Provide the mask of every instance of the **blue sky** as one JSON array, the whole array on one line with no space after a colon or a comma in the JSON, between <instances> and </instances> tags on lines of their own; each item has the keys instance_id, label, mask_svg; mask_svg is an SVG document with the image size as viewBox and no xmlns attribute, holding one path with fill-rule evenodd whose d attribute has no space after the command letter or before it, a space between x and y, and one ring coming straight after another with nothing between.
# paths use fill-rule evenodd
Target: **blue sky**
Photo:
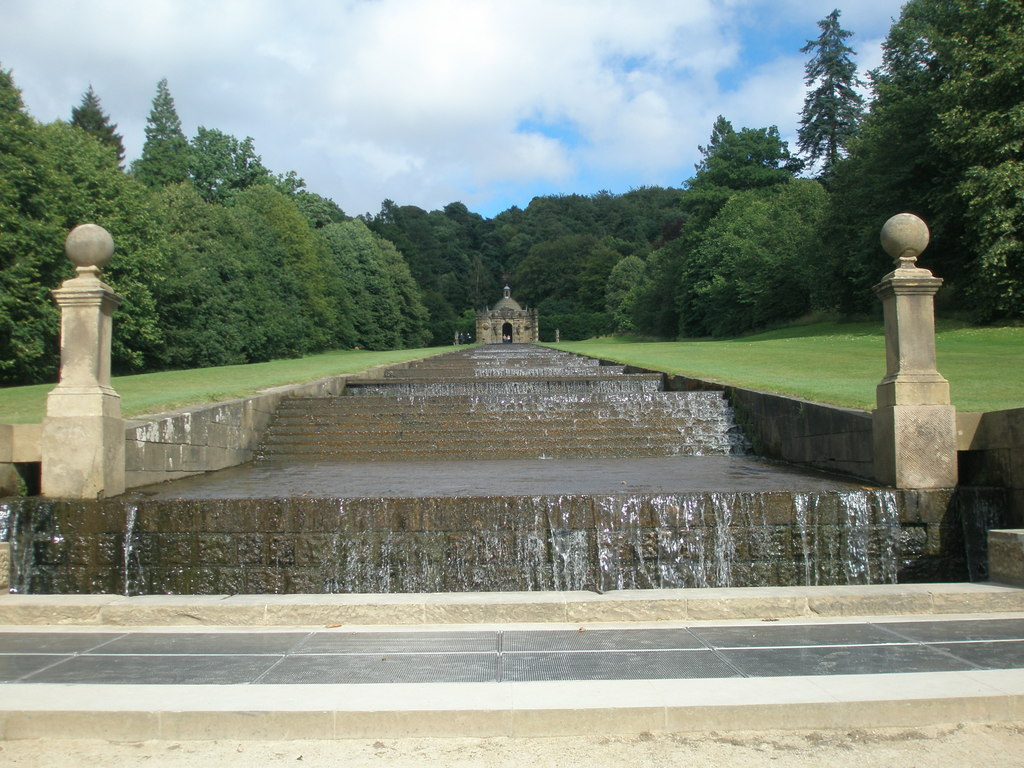
<instances>
[{"instance_id":1,"label":"blue sky","mask_svg":"<svg viewBox=\"0 0 1024 768\"><path fill-rule=\"evenodd\" d=\"M378 211L384 198L433 210L455 200L488 217L515 204L524 208L535 195L626 191L645 185L679 186L691 174L717 114L725 115L737 128L775 126L793 143L804 94L802 45L819 34L816 23L837 6L834 0L271 0L5 0L0 31L0 66L12 70L30 113L41 122L67 118L91 82L124 139L129 160L139 155L156 82L166 76L188 136L200 125L253 139L258 153L273 172L296 171L310 189L333 199L349 214ZM862 72L879 64L881 44L903 0L859 0L839 6Z\"/></svg>"}]
</instances>

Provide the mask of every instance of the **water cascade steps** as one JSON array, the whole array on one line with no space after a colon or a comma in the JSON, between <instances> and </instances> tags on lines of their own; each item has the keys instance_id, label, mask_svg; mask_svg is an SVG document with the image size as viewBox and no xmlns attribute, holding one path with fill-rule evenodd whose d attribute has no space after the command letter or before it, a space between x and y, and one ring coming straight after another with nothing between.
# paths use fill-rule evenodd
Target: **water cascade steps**
<instances>
[{"instance_id":1,"label":"water cascade steps","mask_svg":"<svg viewBox=\"0 0 1024 768\"><path fill-rule=\"evenodd\" d=\"M526 347L501 355L484 346L391 370L384 379L348 381L345 396L318 398L291 398L283 401L260 449L262 459L328 456L346 460L534 459L728 455L742 450L743 445L723 396L716 392L664 392L660 374L625 374L622 366L603 366L597 361L541 347Z\"/></svg>"},{"instance_id":2,"label":"water cascade steps","mask_svg":"<svg viewBox=\"0 0 1024 768\"><path fill-rule=\"evenodd\" d=\"M387 370L382 377L349 379L342 397L285 399L266 433L257 459L248 465L157 486L117 498L85 503L31 499L0 506L0 523L11 531L13 587L20 592L97 592L130 594L367 593L634 589L868 584L965 579L969 549L951 539L959 513L955 491L926 492L876 488L764 461L752 454L720 392L665 392L662 377L535 345L473 346Z\"/></svg>"}]
</instances>

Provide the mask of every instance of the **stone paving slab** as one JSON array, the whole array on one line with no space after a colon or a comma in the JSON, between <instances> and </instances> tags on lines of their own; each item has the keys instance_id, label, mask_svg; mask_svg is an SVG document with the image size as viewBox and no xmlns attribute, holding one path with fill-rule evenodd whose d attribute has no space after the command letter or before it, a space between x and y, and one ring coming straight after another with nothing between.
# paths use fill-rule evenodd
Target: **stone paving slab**
<instances>
[{"instance_id":1,"label":"stone paving slab","mask_svg":"<svg viewBox=\"0 0 1024 768\"><path fill-rule=\"evenodd\" d=\"M1024 722L1024 590L985 584L925 584L848 587L676 590L661 592L414 595L64 596L0 595L0 633L10 653L0 655L0 671L6 680L37 678L52 682L0 682L0 738L207 739L304 739L595 735L777 729L908 727L965 722ZM459 682L424 682L432 672L468 660ZM410 675L404 681L378 682L388 669ZM502 682L497 681L497 647L502 650ZM446 638L443 654L428 652ZM359 683L338 670L364 675ZM60 660L76 662L60 674Z\"/></svg>"},{"instance_id":2,"label":"stone paving slab","mask_svg":"<svg viewBox=\"0 0 1024 768\"><path fill-rule=\"evenodd\" d=\"M127 631L121 634L60 632L57 642L49 641L48 633L0 631L0 683L75 683L119 685L216 684L373 684L668 679L799 676L912 672L964 672L981 669L1024 669L1024 618L996 619L973 617L920 622L852 621L821 626L780 624L717 627L532 629L523 630L387 632L322 629L310 632L257 630L243 633Z\"/></svg>"},{"instance_id":3,"label":"stone paving slab","mask_svg":"<svg viewBox=\"0 0 1024 768\"><path fill-rule=\"evenodd\" d=\"M785 677L482 683L407 684L156 685L0 684L0 738L98 738L118 740L177 739L303 739L594 735L748 730L904 727L967 722L1018 722L1024 720L1024 670L834 675Z\"/></svg>"}]
</instances>

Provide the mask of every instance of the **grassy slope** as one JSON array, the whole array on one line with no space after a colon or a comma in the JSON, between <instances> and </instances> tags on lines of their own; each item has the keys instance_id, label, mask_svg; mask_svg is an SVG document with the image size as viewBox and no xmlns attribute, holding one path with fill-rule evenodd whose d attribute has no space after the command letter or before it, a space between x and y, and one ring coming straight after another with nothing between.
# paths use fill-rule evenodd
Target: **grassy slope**
<instances>
[{"instance_id":1,"label":"grassy slope","mask_svg":"<svg viewBox=\"0 0 1024 768\"><path fill-rule=\"evenodd\" d=\"M615 338L558 344L560 348L658 370L689 375L853 408L872 409L875 388L885 373L885 351L883 331L878 323L821 323L773 331L732 340L649 343L632 343ZM939 372L950 381L953 402L961 411L990 411L1024 406L1024 328L976 328L940 322L936 340Z\"/></svg>"},{"instance_id":2,"label":"grassy slope","mask_svg":"<svg viewBox=\"0 0 1024 768\"><path fill-rule=\"evenodd\" d=\"M442 348L377 352L369 351L336 351L296 359L278 360L265 363L134 375L113 378L112 385L122 398L122 411L127 417L167 411L191 405L210 403L242 397L266 389L287 384L306 382L334 375L359 372L380 364L399 362L451 350ZM53 384L0 389L0 424L39 423L44 413L46 394L53 388Z\"/></svg>"},{"instance_id":3,"label":"grassy slope","mask_svg":"<svg viewBox=\"0 0 1024 768\"><path fill-rule=\"evenodd\" d=\"M564 349L659 370L690 375L855 408L873 408L875 388L885 372L884 338L879 323L818 323L724 341L635 342L614 338L552 345ZM364 370L379 364L398 362L450 350L446 348L381 352L338 351L303 358L248 365L156 373L114 378L113 385L122 397L122 409L127 417L241 397L267 388ZM951 383L953 401L962 411L985 411L1024 407L1024 328L976 328L940 323L937 338L938 369ZM46 394L53 384L0 389L0 423L33 423L42 420Z\"/></svg>"}]
</instances>

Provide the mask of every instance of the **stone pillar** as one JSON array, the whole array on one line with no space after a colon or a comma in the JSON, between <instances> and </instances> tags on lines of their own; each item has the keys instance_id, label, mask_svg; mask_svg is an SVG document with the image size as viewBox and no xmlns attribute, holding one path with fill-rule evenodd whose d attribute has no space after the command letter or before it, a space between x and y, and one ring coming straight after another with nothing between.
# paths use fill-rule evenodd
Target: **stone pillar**
<instances>
[{"instance_id":1,"label":"stone pillar","mask_svg":"<svg viewBox=\"0 0 1024 768\"><path fill-rule=\"evenodd\" d=\"M61 359L59 383L48 395L41 439L42 489L43 496L73 498L98 498L118 495L125 490L125 425L121 415L120 398L110 385L110 369L112 314L121 300L110 287L99 281L100 268L108 262L114 250L113 240L106 230L94 224L83 224L72 230L65 243L65 252L77 269L77 277L66 281L52 293L61 310Z\"/></svg>"},{"instance_id":2,"label":"stone pillar","mask_svg":"<svg viewBox=\"0 0 1024 768\"><path fill-rule=\"evenodd\" d=\"M887 373L876 389L876 408L873 413L873 430L876 479L889 485L901 488L951 488L957 485L957 453L955 408L950 403L949 384L936 370L933 297L943 282L928 270L916 266L916 259L929 243L929 232L924 222L911 214L898 214L885 223L881 235L882 244L898 266L873 288L883 303L886 347Z\"/></svg>"}]
</instances>

